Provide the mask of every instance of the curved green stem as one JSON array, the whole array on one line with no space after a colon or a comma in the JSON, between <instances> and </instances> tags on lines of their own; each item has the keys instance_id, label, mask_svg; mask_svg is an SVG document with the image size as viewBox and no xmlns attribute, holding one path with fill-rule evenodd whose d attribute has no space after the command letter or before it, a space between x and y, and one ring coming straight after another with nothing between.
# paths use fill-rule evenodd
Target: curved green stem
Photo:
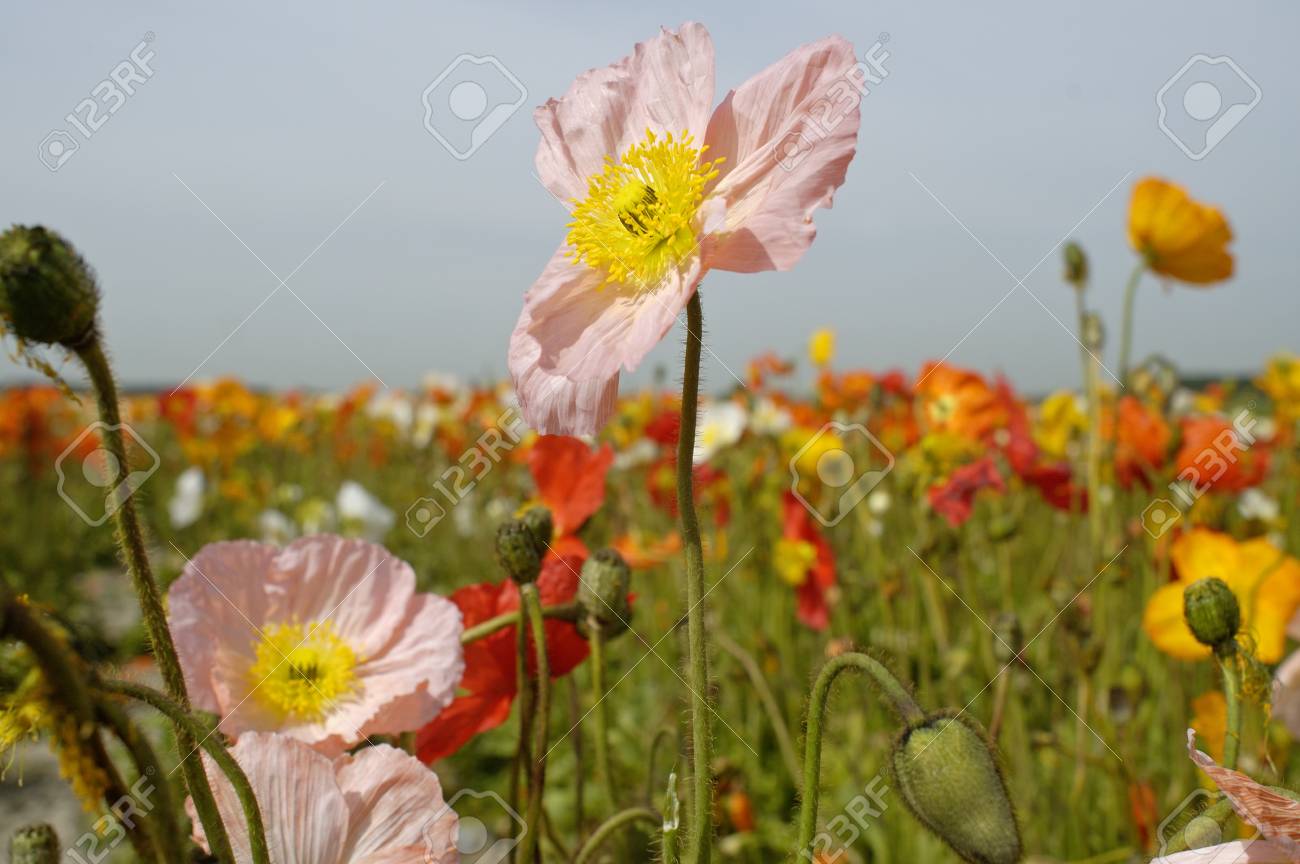
<instances>
[{"instance_id":1,"label":"curved green stem","mask_svg":"<svg viewBox=\"0 0 1300 864\"><path fill-rule=\"evenodd\" d=\"M738 644L724 634L718 633L715 637L720 648L735 659L746 673L767 714L792 783L797 783L800 771L798 760L786 722L773 693L755 659Z\"/></svg>"},{"instance_id":2,"label":"curved green stem","mask_svg":"<svg viewBox=\"0 0 1300 864\"><path fill-rule=\"evenodd\" d=\"M182 831L178 808L170 783L164 781L165 775L154 749L147 739L119 706L110 700L99 699L95 709L104 725L109 728L131 755L139 776L155 780L154 797L152 810L157 819L156 843L164 861L182 861L187 857L188 839Z\"/></svg>"},{"instance_id":3,"label":"curved green stem","mask_svg":"<svg viewBox=\"0 0 1300 864\"><path fill-rule=\"evenodd\" d=\"M539 843L539 832L542 826L542 802L545 780L546 754L549 730L550 672L541 602L536 585L531 583L520 587L521 603L531 626L536 667L536 699L529 725L533 733L532 754L525 821L526 829L520 844L520 853L517 860L525 864L533 864Z\"/></svg>"},{"instance_id":4,"label":"curved green stem","mask_svg":"<svg viewBox=\"0 0 1300 864\"><path fill-rule=\"evenodd\" d=\"M517 610L499 615L464 630L460 640L462 645L467 645L487 637L510 626L517 625L522 614ZM576 620L579 606L575 603L567 603L543 607L542 613L545 618L555 618L565 620Z\"/></svg>"},{"instance_id":5,"label":"curved green stem","mask_svg":"<svg viewBox=\"0 0 1300 864\"><path fill-rule=\"evenodd\" d=\"M599 826L573 859L573 864L587 864L605 843L623 826L643 822L656 826L662 825L662 815L647 807L633 807L615 814Z\"/></svg>"},{"instance_id":6,"label":"curved green stem","mask_svg":"<svg viewBox=\"0 0 1300 864\"><path fill-rule=\"evenodd\" d=\"M247 825L252 858L255 864L271 864L260 808L247 776L220 740L213 734L204 730L192 715L165 694L147 686L121 680L100 680L94 685L104 693L128 697L144 703L163 714L179 729L184 729L187 735L199 740L199 744L208 754L230 782L241 804Z\"/></svg>"},{"instance_id":7,"label":"curved green stem","mask_svg":"<svg viewBox=\"0 0 1300 864\"><path fill-rule=\"evenodd\" d=\"M820 771L824 714L831 687L840 673L851 668L869 675L885 697L888 705L902 721L910 726L924 722L924 714L908 692L882 664L865 654L851 652L837 656L824 665L815 682L809 702L805 748L804 773L796 857L812 843L816 829L820 792Z\"/></svg>"},{"instance_id":8,"label":"curved green stem","mask_svg":"<svg viewBox=\"0 0 1300 864\"><path fill-rule=\"evenodd\" d=\"M1135 300L1138 286L1142 275L1148 267L1144 259L1134 269L1125 288L1119 363L1119 377L1123 387L1127 387L1129 383L1130 366Z\"/></svg>"},{"instance_id":9,"label":"curved green stem","mask_svg":"<svg viewBox=\"0 0 1300 864\"><path fill-rule=\"evenodd\" d=\"M167 623L159 587L153 576L131 488L124 482L115 489L113 518L117 529L117 542L140 604L143 619L164 684L172 699L188 713L189 703L184 677ZM129 471L130 463L123 436L115 382L98 334L76 352L87 371L97 396L104 445L123 471ZM176 726L175 733L186 783L214 855L223 861L234 862L233 853L193 739L181 726Z\"/></svg>"},{"instance_id":10,"label":"curved green stem","mask_svg":"<svg viewBox=\"0 0 1300 864\"><path fill-rule=\"evenodd\" d=\"M686 859L691 864L706 864L710 860L712 836L711 753L712 749L711 708L708 698L708 673L703 552L693 493L693 457L696 433L703 320L700 292L698 287L688 302L680 426L677 450L676 491L686 567L689 673L688 681L692 699L691 716L692 740L692 813Z\"/></svg>"}]
</instances>

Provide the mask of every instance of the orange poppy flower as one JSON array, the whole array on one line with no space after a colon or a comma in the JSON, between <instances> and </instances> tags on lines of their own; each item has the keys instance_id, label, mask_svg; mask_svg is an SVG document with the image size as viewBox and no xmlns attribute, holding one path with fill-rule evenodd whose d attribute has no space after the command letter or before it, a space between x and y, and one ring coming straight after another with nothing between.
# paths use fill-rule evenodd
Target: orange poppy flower
<instances>
[{"instance_id":1,"label":"orange poppy flower","mask_svg":"<svg viewBox=\"0 0 1300 864\"><path fill-rule=\"evenodd\" d=\"M1128 232L1131 245L1144 257L1154 272L1191 284L1204 285L1224 280L1233 275L1234 259L1226 247L1232 239L1232 232L1219 208L1193 201L1182 187L1157 178L1145 178L1135 185L1130 205Z\"/></svg>"},{"instance_id":2,"label":"orange poppy flower","mask_svg":"<svg viewBox=\"0 0 1300 864\"><path fill-rule=\"evenodd\" d=\"M921 401L924 421L929 431L950 433L972 440L983 440L995 430L1007 424L1007 416L1004 403L981 375L975 372L940 362L928 362L921 370L915 390Z\"/></svg>"},{"instance_id":3,"label":"orange poppy flower","mask_svg":"<svg viewBox=\"0 0 1300 864\"><path fill-rule=\"evenodd\" d=\"M1124 396L1119 400L1117 414L1112 429L1105 429L1106 437L1112 437L1115 442L1115 469L1118 481L1126 488L1137 482L1145 482L1164 465L1172 437L1171 427L1159 412L1132 396ZM1111 425L1111 417L1106 417L1106 425Z\"/></svg>"},{"instance_id":4,"label":"orange poppy flower","mask_svg":"<svg viewBox=\"0 0 1300 864\"><path fill-rule=\"evenodd\" d=\"M1175 458L1177 476L1190 480L1201 491L1238 492L1256 485L1262 481L1269 465L1269 454L1264 444L1239 434L1230 419L1212 415L1186 418L1182 421L1182 444Z\"/></svg>"}]
</instances>

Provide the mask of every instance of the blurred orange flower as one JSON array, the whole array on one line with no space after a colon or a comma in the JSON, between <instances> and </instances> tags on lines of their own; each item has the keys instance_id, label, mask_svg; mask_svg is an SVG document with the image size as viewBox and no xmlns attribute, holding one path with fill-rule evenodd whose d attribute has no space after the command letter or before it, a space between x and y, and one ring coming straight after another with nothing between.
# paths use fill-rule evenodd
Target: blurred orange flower
<instances>
[{"instance_id":1,"label":"blurred orange flower","mask_svg":"<svg viewBox=\"0 0 1300 864\"><path fill-rule=\"evenodd\" d=\"M1113 437L1115 444L1115 469L1118 481L1127 488L1137 482L1147 482L1165 463L1172 436L1172 429L1158 411L1132 396L1124 396L1119 400L1117 414L1113 430L1103 429L1106 437ZM1105 425L1110 425L1110 417L1105 417Z\"/></svg>"},{"instance_id":2,"label":"blurred orange flower","mask_svg":"<svg viewBox=\"0 0 1300 864\"><path fill-rule=\"evenodd\" d=\"M1007 416L1004 404L984 378L977 373L941 362L932 361L923 366L915 390L921 401L924 422L930 432L947 432L972 440L983 440L995 430L1007 424Z\"/></svg>"},{"instance_id":3,"label":"blurred orange flower","mask_svg":"<svg viewBox=\"0 0 1300 864\"><path fill-rule=\"evenodd\" d=\"M1181 186L1151 176L1135 184L1130 206L1128 232L1131 245L1144 257L1154 272L1191 284L1204 285L1227 279L1234 273L1234 259L1226 247L1232 239L1232 233L1220 209L1193 200Z\"/></svg>"},{"instance_id":4,"label":"blurred orange flower","mask_svg":"<svg viewBox=\"0 0 1300 864\"><path fill-rule=\"evenodd\" d=\"M1255 486L1263 480L1269 464L1269 453L1263 443L1245 439L1238 434L1231 421L1221 416L1211 415L1185 418L1182 422L1182 444L1175 458L1175 468L1179 476L1192 480L1201 491L1237 492Z\"/></svg>"}]
</instances>

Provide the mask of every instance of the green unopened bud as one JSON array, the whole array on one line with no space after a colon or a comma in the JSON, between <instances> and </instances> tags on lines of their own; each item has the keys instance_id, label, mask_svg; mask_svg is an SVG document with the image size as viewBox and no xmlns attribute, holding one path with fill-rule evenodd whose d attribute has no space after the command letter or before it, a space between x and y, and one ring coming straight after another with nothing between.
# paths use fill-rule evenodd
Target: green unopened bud
<instances>
[{"instance_id":1,"label":"green unopened bud","mask_svg":"<svg viewBox=\"0 0 1300 864\"><path fill-rule=\"evenodd\" d=\"M47 823L36 823L18 828L10 838L9 860L14 864L56 864L60 856L60 843L55 829Z\"/></svg>"},{"instance_id":2,"label":"green unopened bud","mask_svg":"<svg viewBox=\"0 0 1300 864\"><path fill-rule=\"evenodd\" d=\"M903 799L917 819L945 842L965 861L981 864L1014 864L1021 859L1021 843L1018 828L1004 781L989 744L981 732L950 714L936 713L906 730L895 745L891 763Z\"/></svg>"},{"instance_id":3,"label":"green unopened bud","mask_svg":"<svg viewBox=\"0 0 1300 864\"><path fill-rule=\"evenodd\" d=\"M1089 274L1087 257L1081 247L1076 243L1072 241L1065 245L1064 249L1065 279L1076 287L1081 288L1087 280Z\"/></svg>"},{"instance_id":4,"label":"green unopened bud","mask_svg":"<svg viewBox=\"0 0 1300 864\"><path fill-rule=\"evenodd\" d=\"M1184 594L1184 613L1189 627L1195 638L1203 644L1219 650L1232 644L1241 624L1240 609L1236 596L1223 580L1213 577L1199 580L1186 588Z\"/></svg>"},{"instance_id":5,"label":"green unopened bud","mask_svg":"<svg viewBox=\"0 0 1300 864\"><path fill-rule=\"evenodd\" d=\"M630 568L620 554L614 549L606 548L596 552L583 564L577 599L585 614L580 621L580 629L587 631L598 627L601 633L607 636L619 633L626 629L631 613L627 597L630 585Z\"/></svg>"},{"instance_id":6,"label":"green unopened bud","mask_svg":"<svg viewBox=\"0 0 1300 864\"><path fill-rule=\"evenodd\" d=\"M521 584L535 582L541 569L541 557L532 531L520 520L512 520L501 525L498 530L496 540L496 551L498 560L501 566L516 583Z\"/></svg>"},{"instance_id":7,"label":"green unopened bud","mask_svg":"<svg viewBox=\"0 0 1300 864\"><path fill-rule=\"evenodd\" d=\"M535 506L530 508L522 515L521 520L532 533L541 555L547 550L552 540L554 531L553 520L551 512L548 508L541 506Z\"/></svg>"},{"instance_id":8,"label":"green unopened bud","mask_svg":"<svg viewBox=\"0 0 1300 864\"><path fill-rule=\"evenodd\" d=\"M55 344L74 349L83 346L93 337L99 302L98 291L90 268L72 246L55 233L40 227L14 226L0 236L0 317L19 339L45 344Z\"/></svg>"}]
</instances>

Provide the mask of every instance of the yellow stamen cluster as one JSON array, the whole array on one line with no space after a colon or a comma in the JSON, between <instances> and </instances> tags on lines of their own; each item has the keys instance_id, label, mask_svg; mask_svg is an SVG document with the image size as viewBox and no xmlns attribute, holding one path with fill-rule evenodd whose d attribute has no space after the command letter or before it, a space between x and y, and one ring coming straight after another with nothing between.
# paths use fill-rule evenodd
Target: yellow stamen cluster
<instances>
[{"instance_id":1,"label":"yellow stamen cluster","mask_svg":"<svg viewBox=\"0 0 1300 864\"><path fill-rule=\"evenodd\" d=\"M110 781L106 772L86 743L85 732L72 714L56 700L50 698L48 687L39 672L33 670L6 701L0 712L0 755L8 751L11 755L0 776L7 771L17 754L18 747L25 742L35 740L43 733L48 734L50 746L58 758L60 774L70 785L85 810L94 813L102 811L104 795Z\"/></svg>"},{"instance_id":2,"label":"yellow stamen cluster","mask_svg":"<svg viewBox=\"0 0 1300 864\"><path fill-rule=\"evenodd\" d=\"M356 688L355 669L359 661L351 647L338 637L329 621L312 625L280 624L266 628L261 642L256 646L256 661L249 669L250 685L261 703L285 718L312 721L321 719L332 705Z\"/></svg>"},{"instance_id":3,"label":"yellow stamen cluster","mask_svg":"<svg viewBox=\"0 0 1300 864\"><path fill-rule=\"evenodd\" d=\"M640 288L654 287L672 267L691 255L698 245L697 213L704 198L705 187L718 173L716 167L723 160L701 161L707 145L697 148L689 134L659 136L647 129L645 140L630 147L617 161L607 156L602 172L590 177L587 198L575 202L567 238L573 261L606 273L605 283L621 283Z\"/></svg>"}]
</instances>

